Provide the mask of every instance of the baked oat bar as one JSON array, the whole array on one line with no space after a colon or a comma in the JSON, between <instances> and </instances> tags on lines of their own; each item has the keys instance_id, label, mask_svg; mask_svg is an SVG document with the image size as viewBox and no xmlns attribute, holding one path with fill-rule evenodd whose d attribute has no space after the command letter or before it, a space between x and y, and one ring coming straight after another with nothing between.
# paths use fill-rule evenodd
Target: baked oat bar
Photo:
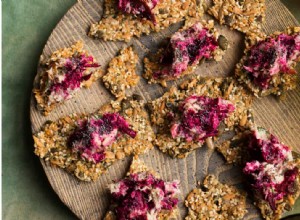
<instances>
[{"instance_id":1,"label":"baked oat bar","mask_svg":"<svg viewBox=\"0 0 300 220\"><path fill-rule=\"evenodd\" d=\"M248 184L254 195L256 205L260 208L262 215L265 219L272 220L279 219L284 212L291 209L300 194L299 173L300 159L293 158L293 154L291 148L280 142L277 137L271 134L264 129L259 127L250 133L244 145L245 150L244 161L246 162L243 166L243 171L247 178Z\"/></svg>"},{"instance_id":2,"label":"baked oat bar","mask_svg":"<svg viewBox=\"0 0 300 220\"><path fill-rule=\"evenodd\" d=\"M212 219L219 220L229 220L242 219L247 212L246 207L246 197L245 193L239 192L235 187L226 185L219 182L216 177L212 175L208 175L205 179L203 183L200 188L193 189L185 200L185 204L188 208L188 215L184 218L187 220L208 220Z\"/></svg>"},{"instance_id":3,"label":"baked oat bar","mask_svg":"<svg viewBox=\"0 0 300 220\"><path fill-rule=\"evenodd\" d=\"M144 109L142 102L128 98L128 99L121 102L115 101L103 106L100 110L93 114L88 115L82 114L73 114L60 119L55 122L50 122L45 124L41 131L33 135L35 150L35 154L52 165L60 167L73 174L81 180L88 181L95 180L111 166L114 161L118 160L130 155L137 155L145 152L153 147L152 142L155 136L150 125L147 112Z\"/></svg>"},{"instance_id":4,"label":"baked oat bar","mask_svg":"<svg viewBox=\"0 0 300 220\"><path fill-rule=\"evenodd\" d=\"M165 48L160 48L156 54L152 54L145 58L144 61L145 71L143 76L151 83L159 83L166 88L166 81L177 79L187 74L191 74L196 68L198 64L203 62L206 59L212 59L217 61L221 60L222 56L227 48L228 42L226 38L215 30L213 20L205 21L200 22L194 19L186 20L185 26L177 32L173 34Z\"/></svg>"},{"instance_id":5,"label":"baked oat bar","mask_svg":"<svg viewBox=\"0 0 300 220\"><path fill-rule=\"evenodd\" d=\"M93 37L104 39L106 41L110 40L113 41L129 41L134 36L139 37L143 34L148 34L153 31L158 32L189 17L198 18L202 17L203 13L203 9L201 1L198 4L196 0L185 0L184 2L181 0L150 0L146 1L138 0L105 0L105 8L103 18L97 23L91 25L89 35Z\"/></svg>"},{"instance_id":6,"label":"baked oat bar","mask_svg":"<svg viewBox=\"0 0 300 220\"><path fill-rule=\"evenodd\" d=\"M126 96L126 89L133 87L138 83L140 78L135 72L136 66L138 62L138 55L133 51L132 47L128 47L121 50L119 55L114 58L110 61L109 66L107 72L103 77L103 81L106 88L110 90L113 95L120 100L124 99Z\"/></svg>"},{"instance_id":7,"label":"baked oat bar","mask_svg":"<svg viewBox=\"0 0 300 220\"><path fill-rule=\"evenodd\" d=\"M134 158L129 171L125 178L117 182L110 185L109 188L111 195L112 203L108 212L106 213L105 220L130 219L135 219L162 220L171 219L175 217L178 211L177 207L178 201L177 194L180 193L179 185L178 181L167 182L163 180L152 170L147 167L141 160Z\"/></svg>"},{"instance_id":8,"label":"baked oat bar","mask_svg":"<svg viewBox=\"0 0 300 220\"><path fill-rule=\"evenodd\" d=\"M88 87L102 75L99 64L95 62L93 57L89 55L83 48L83 41L79 41L70 47L61 49L54 52L48 59L44 59L41 57L40 65L42 70L38 75L38 83L34 85L33 93L34 93L37 103L38 108L46 115L59 104L73 97L78 90L82 87Z\"/></svg>"},{"instance_id":9,"label":"baked oat bar","mask_svg":"<svg viewBox=\"0 0 300 220\"><path fill-rule=\"evenodd\" d=\"M300 62L300 27L292 27L294 28L289 28L283 33L278 32L259 40L254 44L246 48L244 55L240 62L237 64L235 72L238 81L242 83L254 93L257 97L273 94L282 98L287 91L295 88L297 83L297 76L295 68L296 62Z\"/></svg>"},{"instance_id":10,"label":"baked oat bar","mask_svg":"<svg viewBox=\"0 0 300 220\"><path fill-rule=\"evenodd\" d=\"M242 132L252 126L253 122L252 111L250 107L252 102L252 96L245 90L232 78L220 78L212 79L195 76L195 78L184 82L178 87L173 87L161 97L147 104L147 106L151 113L151 121L157 132L157 137L153 144L158 146L161 151L168 154L173 157L184 158L193 150L200 147L206 142L210 148L212 143L217 141L219 137L225 133L230 131L238 133Z\"/></svg>"},{"instance_id":11,"label":"baked oat bar","mask_svg":"<svg viewBox=\"0 0 300 220\"><path fill-rule=\"evenodd\" d=\"M219 22L221 24L228 25L231 29L235 29L248 35L258 35L261 31L261 25L265 20L265 12L266 8L265 4L265 0L213 0L213 5L208 9L208 13L215 17Z\"/></svg>"}]
</instances>

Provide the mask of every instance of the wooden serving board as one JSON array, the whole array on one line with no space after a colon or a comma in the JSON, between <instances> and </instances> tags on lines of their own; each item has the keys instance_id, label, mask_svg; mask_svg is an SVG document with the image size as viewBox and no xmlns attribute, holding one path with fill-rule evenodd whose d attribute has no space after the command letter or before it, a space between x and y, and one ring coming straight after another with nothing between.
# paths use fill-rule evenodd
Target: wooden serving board
<instances>
[{"instance_id":1,"label":"wooden serving board","mask_svg":"<svg viewBox=\"0 0 300 220\"><path fill-rule=\"evenodd\" d=\"M180 215L177 219L183 219L187 211L183 203L186 196L196 185L197 181L202 181L208 172L217 175L221 182L225 182L230 185L238 185L241 181L241 172L238 168L227 165L218 153L209 151L206 146L193 152L186 159L172 159L156 149L141 157L147 165L159 172L162 178L166 180L179 179L181 183L180 208ZM127 171L131 159L127 158L114 164L98 181L89 183L80 181L60 168L51 167L41 160L45 172L54 190L65 204L81 219L102 219L110 203L106 186L114 180L121 179ZM84 41L85 47L105 69L110 59L116 55L120 48L127 43L121 42L106 42L89 38L87 34L90 24L100 20L103 10L103 1L87 0L76 3L64 16L53 31L48 40L42 54L47 57L57 49L68 46L80 39ZM289 92L284 102L278 102L275 98L271 97L256 99L253 106L256 123L269 129L288 145L293 146L296 151L300 152L300 86L296 90ZM96 111L100 106L113 98L100 81L92 85L91 89L82 89L77 96L54 110L49 116L45 117L36 109L34 97L31 98L31 112L32 132L36 133L47 120L56 120L61 117L74 112L83 112L90 113ZM205 63L196 70L197 74L213 77L230 75L233 71L236 63L241 57L244 46L243 41L244 37L241 33L230 30L226 27L216 25L219 31L229 39L231 48L225 53L224 61ZM275 31L282 31L289 26L299 25L292 15L279 0L267 0L267 10L266 23L263 27L264 31L269 34ZM162 40L176 31L183 24L177 24L159 33L154 33L148 36L144 36L139 39L134 39L130 42L138 53L140 58L138 73L142 75L142 58L150 51L155 51ZM142 77L140 83L130 92L140 94L146 101L159 97L167 90L157 85L149 85ZM250 210L245 219L260 219L257 209L252 205L251 201L247 201ZM180 82L180 81L169 83L170 86ZM211 17L205 15L206 19Z\"/></svg>"}]
</instances>

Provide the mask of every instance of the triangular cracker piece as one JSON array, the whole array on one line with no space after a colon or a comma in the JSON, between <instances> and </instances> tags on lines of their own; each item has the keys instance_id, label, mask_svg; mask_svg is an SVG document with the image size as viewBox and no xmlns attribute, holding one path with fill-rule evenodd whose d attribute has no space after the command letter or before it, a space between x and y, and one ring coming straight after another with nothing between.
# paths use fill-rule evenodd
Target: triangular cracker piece
<instances>
[{"instance_id":1,"label":"triangular cracker piece","mask_svg":"<svg viewBox=\"0 0 300 220\"><path fill-rule=\"evenodd\" d=\"M124 179L110 185L109 187L112 199L112 203L108 212L106 213L105 220L130 219L156 219L161 220L174 218L178 212L177 207L178 201L177 194L180 193L179 185L179 181L166 182L159 177L158 174L146 166L142 161L137 158L134 158L130 167L129 171Z\"/></svg>"}]
</instances>

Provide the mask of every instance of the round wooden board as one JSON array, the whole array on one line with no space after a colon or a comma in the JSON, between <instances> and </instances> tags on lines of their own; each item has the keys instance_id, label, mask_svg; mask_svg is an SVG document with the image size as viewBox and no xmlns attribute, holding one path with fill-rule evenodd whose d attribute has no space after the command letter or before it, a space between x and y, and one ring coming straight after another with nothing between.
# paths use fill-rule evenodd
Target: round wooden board
<instances>
[{"instance_id":1,"label":"round wooden board","mask_svg":"<svg viewBox=\"0 0 300 220\"><path fill-rule=\"evenodd\" d=\"M239 186L241 180L240 169L225 164L221 156L217 153L208 151L206 146L193 152L186 159L172 159L156 149L141 157L148 166L159 172L162 178L166 180L179 179L181 183L180 208L180 215L177 219L183 219L187 211L183 204L185 197L196 185L197 181L202 181L208 172L219 176L220 181ZM113 181L123 177L130 164L130 157L114 164L98 181L89 183L81 182L71 175L61 169L49 166L41 159L42 165L53 188L63 202L81 219L102 219L109 205L109 201L106 186ZM77 2L65 15L53 31L48 40L42 54L47 57L57 49L68 46L80 39L84 41L85 47L105 69L110 59L116 55L120 48L127 44L123 42L106 42L89 38L87 34L90 24L99 21L102 15L103 7L103 1L91 0ZM275 98L271 97L255 100L254 111L256 123L269 129L288 145L293 146L296 151L300 152L300 113L300 87L296 90L289 92L284 102L278 102ZM31 98L31 112L32 132L36 133L47 120L56 120L61 117L74 112L83 112L90 113L96 111L100 106L113 98L100 81L93 84L91 88L81 90L74 99L68 101L54 110L49 116L45 117L36 109L34 97ZM219 62L205 63L196 70L197 74L213 77L230 75L233 71L236 63L241 57L244 46L243 35L226 27L216 25L220 32L229 39L231 47L226 53L223 61ZM298 25L297 21L279 0L267 0L267 22L263 27L265 32L269 34L275 31L283 31L286 27ZM155 51L162 40L176 31L183 24L177 24L159 33L154 33L148 36L144 36L139 39L134 39L128 44L133 45L140 58L138 73L142 74L142 58L150 51ZM149 85L142 77L139 85L130 92L140 94L147 101L158 97L168 90L156 85ZM259 211L247 200L249 211L245 219L259 219ZM180 81L169 83L170 86L180 82ZM212 18L205 14L205 19Z\"/></svg>"}]
</instances>

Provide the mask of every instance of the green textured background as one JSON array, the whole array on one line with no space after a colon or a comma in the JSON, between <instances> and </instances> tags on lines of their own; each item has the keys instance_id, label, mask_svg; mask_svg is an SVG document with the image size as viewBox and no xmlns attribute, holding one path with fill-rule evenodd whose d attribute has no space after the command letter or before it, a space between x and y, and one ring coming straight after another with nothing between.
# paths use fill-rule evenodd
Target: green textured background
<instances>
[{"instance_id":1,"label":"green textured background","mask_svg":"<svg viewBox=\"0 0 300 220\"><path fill-rule=\"evenodd\" d=\"M53 219L60 220L77 219L68 208L64 206L49 184L38 159L33 153L33 142L31 138L31 132L29 116L29 107L32 84L36 71L37 62L48 37L53 29L60 19L66 12L76 1L71 0L2 0L2 77L2 164L2 219L7 220L29 219L32 220L40 219L44 220ZM282 0L299 21L300 19L300 0ZM297 211L300 212L300 201L297 202Z\"/></svg>"}]
</instances>

